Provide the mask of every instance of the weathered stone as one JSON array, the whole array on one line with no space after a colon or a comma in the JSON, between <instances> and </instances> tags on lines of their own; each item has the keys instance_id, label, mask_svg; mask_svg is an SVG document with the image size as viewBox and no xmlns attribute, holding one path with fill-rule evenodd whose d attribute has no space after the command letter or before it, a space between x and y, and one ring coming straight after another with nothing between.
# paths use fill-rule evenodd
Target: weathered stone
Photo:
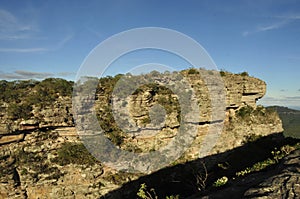
<instances>
[{"instance_id":1,"label":"weathered stone","mask_svg":"<svg viewBox=\"0 0 300 199\"><path fill-rule=\"evenodd\" d=\"M2 144L6 144L14 142L18 142L24 139L24 134L20 134L16 135L6 135L0 136L0 145Z\"/></svg>"}]
</instances>

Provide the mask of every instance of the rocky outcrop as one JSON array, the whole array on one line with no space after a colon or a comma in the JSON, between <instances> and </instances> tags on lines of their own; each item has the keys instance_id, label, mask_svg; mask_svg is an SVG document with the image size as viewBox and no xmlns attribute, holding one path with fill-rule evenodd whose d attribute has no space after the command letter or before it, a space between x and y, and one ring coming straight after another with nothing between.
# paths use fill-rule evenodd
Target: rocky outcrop
<instances>
[{"instance_id":1,"label":"rocky outcrop","mask_svg":"<svg viewBox=\"0 0 300 199\"><path fill-rule=\"evenodd\" d=\"M300 198L300 150L296 150L285 158L282 163L278 166L277 171L278 174L272 175L274 176L269 177L262 182L252 187L245 192L244 196L248 198ZM261 177L263 178L263 174Z\"/></svg>"},{"instance_id":2,"label":"rocky outcrop","mask_svg":"<svg viewBox=\"0 0 300 199\"><path fill-rule=\"evenodd\" d=\"M257 100L263 97L266 92L266 83L263 81L245 74L235 74L224 72L218 77L219 71L208 71L199 69L199 72L192 73L188 70L177 73L167 75L157 74L149 86L143 86L129 98L125 98L126 103L123 106L124 99L115 98L112 105L116 105L115 116L123 119L116 121L124 128L134 133L134 136L125 136L125 141L120 147L124 149L136 149L142 151L146 151L157 150L168 143L177 135L180 125L180 117L186 117L180 112L184 102L180 98L177 94L187 96L194 93L189 99L188 103L194 103L198 105L197 116L193 115L191 124L198 130L194 137L194 141L186 154L186 159L197 158L201 155L200 147L206 148L204 142L211 144L215 147L207 154L213 154L225 151L240 146L246 142L249 137L255 137L264 136L283 131L281 120L275 112L268 111L263 107L256 105ZM188 86L183 90L177 81L181 78L185 78ZM149 76L145 75L140 77L136 82L148 82ZM131 121L131 127L125 127L126 120ZM118 81L130 82L133 80L125 78ZM167 89L162 89L162 85L169 85ZM154 122L158 118L162 118L160 122ZM207 138L208 133L212 135L212 138ZM99 107L107 105L99 103ZM154 111L155 117L150 116ZM109 98L102 102L109 102ZM208 141L204 139L212 139Z\"/></svg>"},{"instance_id":3,"label":"rocky outcrop","mask_svg":"<svg viewBox=\"0 0 300 199\"><path fill-rule=\"evenodd\" d=\"M83 151L84 147L77 135L75 128L64 128L60 127L55 129L35 130L25 136L24 141L17 143L11 143L0 146L0 198L18 198L22 199L47 198L89 198L93 199L105 194L112 190L119 188L121 184L137 177L136 175L130 174L120 174L116 171L103 165L99 162L95 161L91 155ZM59 157L68 158L74 158L69 162L61 162L65 160ZM88 155L90 159L86 159Z\"/></svg>"},{"instance_id":4,"label":"rocky outcrop","mask_svg":"<svg viewBox=\"0 0 300 199\"><path fill-rule=\"evenodd\" d=\"M164 75L155 74L154 83L142 86L126 98L125 102L118 98L110 99L117 78L107 78L99 84L96 95L76 96L73 100L80 102L80 106L72 107L71 96L64 96L58 95L53 102L41 105L31 105L30 113L26 118L12 117L6 112L10 106L6 103L2 104L0 111L0 132L2 136L0 140L0 198L95 198L104 195L110 191L119 188L122 184L138 178L142 174L131 174L119 172L100 163L91 158L82 163L88 155L82 151L82 143L75 131L72 110L76 111L75 120L79 130L85 130L91 123L83 115L95 110L101 126L112 141L118 143L120 149L136 152L146 152L158 150L172 140L178 133L182 115L185 110L180 109L181 105L195 104L201 110L187 114L184 121L195 127L196 131L193 142L177 163L194 160L201 156L200 151L206 144L213 144L207 155L215 154L230 150L258 137L282 131L282 123L275 112L269 112L262 107L256 105L256 101L266 93L266 83L260 80L246 75L236 75L225 72L218 79L213 78L219 71L201 71L197 73L187 70L179 73ZM184 87L175 81L184 77L190 88ZM123 125L128 125L126 129L135 132L130 134L122 133ZM77 148L71 152L63 147L75 144ZM94 107L83 107L89 102L95 100ZM220 114L215 116L212 113L215 108L220 108ZM79 152L79 156L65 162L65 160L73 156L75 152ZM158 82L162 82L170 86L167 90ZM183 100L171 90L175 90L185 99ZM136 77L144 80L148 74ZM207 137L214 129L217 133ZM117 105L117 109L112 107L111 103ZM19 133L18 135L10 134L10 132ZM17 101L18 106L24 104ZM120 120L113 117L118 115ZM122 88L119 92L125 92ZM195 91L191 95L191 89ZM96 125L96 121L91 125Z\"/></svg>"},{"instance_id":5,"label":"rocky outcrop","mask_svg":"<svg viewBox=\"0 0 300 199\"><path fill-rule=\"evenodd\" d=\"M294 151L283 159L280 164L273 169L266 171L252 174L245 177L244 178L233 183L231 185L219 190L211 191L207 194L197 194L188 198L189 199L198 199L215 198L213 199L231 198L235 199L242 198L299 198L300 194L300 174L299 170L300 166L300 149Z\"/></svg>"}]
</instances>

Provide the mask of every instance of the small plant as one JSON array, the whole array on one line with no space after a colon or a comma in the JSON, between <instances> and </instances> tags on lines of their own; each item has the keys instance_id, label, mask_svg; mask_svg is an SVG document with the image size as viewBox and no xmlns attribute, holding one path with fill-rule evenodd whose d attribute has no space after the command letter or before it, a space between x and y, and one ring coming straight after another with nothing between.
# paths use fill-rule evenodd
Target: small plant
<instances>
[{"instance_id":1,"label":"small plant","mask_svg":"<svg viewBox=\"0 0 300 199\"><path fill-rule=\"evenodd\" d=\"M215 187L219 187L223 186L228 182L228 178L226 176L222 176L224 177L218 179L218 180L214 182L213 186Z\"/></svg>"},{"instance_id":2,"label":"small plant","mask_svg":"<svg viewBox=\"0 0 300 199\"><path fill-rule=\"evenodd\" d=\"M199 71L198 70L194 68L191 68L188 70L188 74L199 74Z\"/></svg>"},{"instance_id":3,"label":"small plant","mask_svg":"<svg viewBox=\"0 0 300 199\"><path fill-rule=\"evenodd\" d=\"M226 72L224 71L220 71L220 75L223 77L226 76Z\"/></svg>"},{"instance_id":4,"label":"small plant","mask_svg":"<svg viewBox=\"0 0 300 199\"><path fill-rule=\"evenodd\" d=\"M258 135L251 133L253 134L250 134L246 136L245 137L243 143L244 144L254 142L261 138L262 136L263 135Z\"/></svg>"},{"instance_id":5,"label":"small plant","mask_svg":"<svg viewBox=\"0 0 300 199\"><path fill-rule=\"evenodd\" d=\"M229 167L230 166L228 162L224 162L226 163L220 163L219 162L218 167L224 169L222 170L227 170Z\"/></svg>"},{"instance_id":6,"label":"small plant","mask_svg":"<svg viewBox=\"0 0 300 199\"><path fill-rule=\"evenodd\" d=\"M179 199L179 195L174 195L176 196L170 195L172 196L166 196L166 199Z\"/></svg>"},{"instance_id":7,"label":"small plant","mask_svg":"<svg viewBox=\"0 0 300 199\"><path fill-rule=\"evenodd\" d=\"M262 171L264 169L270 166L278 163L278 162L292 151L293 151L295 146L286 145L280 148L282 149L278 150L276 147L272 152L271 151L272 157L262 161L256 163L250 167L248 167L245 169L236 173L236 176L240 177L250 173Z\"/></svg>"},{"instance_id":8,"label":"small plant","mask_svg":"<svg viewBox=\"0 0 300 199\"><path fill-rule=\"evenodd\" d=\"M245 106L241 108L237 111L237 115L242 118L244 119L245 118L249 116L251 116L249 115L253 112L253 108L251 106L247 105L248 106Z\"/></svg>"},{"instance_id":9,"label":"small plant","mask_svg":"<svg viewBox=\"0 0 300 199\"><path fill-rule=\"evenodd\" d=\"M239 74L244 77L245 76L249 76L248 72L243 72Z\"/></svg>"},{"instance_id":10,"label":"small plant","mask_svg":"<svg viewBox=\"0 0 300 199\"><path fill-rule=\"evenodd\" d=\"M138 192L137 191L137 196L142 199L158 199L158 197L154 189L152 187L149 192L147 189L147 185L144 183L140 185L140 188ZM179 199L179 195L172 195L170 196L166 196L166 199Z\"/></svg>"},{"instance_id":11,"label":"small plant","mask_svg":"<svg viewBox=\"0 0 300 199\"><path fill-rule=\"evenodd\" d=\"M141 184L140 188L137 194L138 197L142 199L158 199L158 198L154 189L153 188L149 190L151 191L149 191L147 190L147 186L144 182L143 184Z\"/></svg>"},{"instance_id":12,"label":"small plant","mask_svg":"<svg viewBox=\"0 0 300 199\"><path fill-rule=\"evenodd\" d=\"M82 165L83 164L88 165L92 165L96 163L97 161L88 151L82 143L76 144L78 143L70 143L66 142L68 143L64 143L60 149L57 151L58 157L52 159L51 161L58 164L62 166L70 164L78 164Z\"/></svg>"}]
</instances>

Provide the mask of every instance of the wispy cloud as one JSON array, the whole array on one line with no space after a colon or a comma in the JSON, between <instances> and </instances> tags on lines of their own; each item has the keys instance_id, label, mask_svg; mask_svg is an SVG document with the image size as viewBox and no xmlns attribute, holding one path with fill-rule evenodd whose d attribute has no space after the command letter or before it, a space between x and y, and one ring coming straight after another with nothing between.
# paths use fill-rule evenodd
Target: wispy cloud
<instances>
[{"instance_id":1,"label":"wispy cloud","mask_svg":"<svg viewBox=\"0 0 300 199\"><path fill-rule=\"evenodd\" d=\"M65 77L77 75L76 74L75 72L60 72L56 74L59 76L64 77Z\"/></svg>"},{"instance_id":2,"label":"wispy cloud","mask_svg":"<svg viewBox=\"0 0 300 199\"><path fill-rule=\"evenodd\" d=\"M21 70L17 70L11 73L0 73L0 79L12 80L17 79L41 79L49 77L55 75L52 73L40 72L36 72Z\"/></svg>"},{"instance_id":3,"label":"wispy cloud","mask_svg":"<svg viewBox=\"0 0 300 199\"><path fill-rule=\"evenodd\" d=\"M57 76L62 77L69 77L75 74L76 73L70 72L60 72L56 74L55 73L41 72L37 72L22 70L16 70L13 72L8 73L0 72L0 79L11 80L17 80L34 79L44 79L49 77L53 77Z\"/></svg>"},{"instance_id":4,"label":"wispy cloud","mask_svg":"<svg viewBox=\"0 0 300 199\"><path fill-rule=\"evenodd\" d=\"M299 106L300 108L300 96L292 96L274 97L266 96L259 100L259 103L268 106L274 105L287 106Z\"/></svg>"},{"instance_id":5,"label":"wispy cloud","mask_svg":"<svg viewBox=\"0 0 300 199\"><path fill-rule=\"evenodd\" d=\"M243 36L247 36L253 34L262 32L269 31L282 28L292 22L296 20L300 20L300 14L296 13L292 14L289 14L276 16L272 16L273 19L280 20L274 23L262 26L259 26L257 27L253 30L248 31L244 31L242 34Z\"/></svg>"},{"instance_id":6,"label":"wispy cloud","mask_svg":"<svg viewBox=\"0 0 300 199\"><path fill-rule=\"evenodd\" d=\"M37 31L37 27L34 24L22 22L14 15L10 12L6 10L2 9L0 9L0 39L3 40L10 40L25 39L30 38L31 34L36 31Z\"/></svg>"},{"instance_id":7,"label":"wispy cloud","mask_svg":"<svg viewBox=\"0 0 300 199\"><path fill-rule=\"evenodd\" d=\"M44 52L50 50L46 48L0 48L0 52L4 52L9 53L7 52L23 53L41 52Z\"/></svg>"},{"instance_id":8,"label":"wispy cloud","mask_svg":"<svg viewBox=\"0 0 300 199\"><path fill-rule=\"evenodd\" d=\"M12 42L16 40L25 39L34 39L41 38L46 39L37 35L39 33L39 29L36 24L32 21L28 22L24 22L21 18L19 18L11 12L0 8L0 40L3 40ZM55 51L60 49L64 47L67 42L73 38L73 34L69 34L61 40L56 43L52 41L52 45L45 45L40 47L16 48L12 48L1 46L0 48L0 52L9 53L31 53L51 51Z\"/></svg>"},{"instance_id":9,"label":"wispy cloud","mask_svg":"<svg viewBox=\"0 0 300 199\"><path fill-rule=\"evenodd\" d=\"M73 34L69 34L71 35L68 35L60 41L52 48L51 47L50 51L54 51L58 50L62 48L73 38Z\"/></svg>"},{"instance_id":10,"label":"wispy cloud","mask_svg":"<svg viewBox=\"0 0 300 199\"><path fill-rule=\"evenodd\" d=\"M0 48L0 52L7 53L34 53L50 51L56 51L64 47L68 41L69 42L73 37L73 35L68 35L56 44L51 47L45 47L27 48Z\"/></svg>"},{"instance_id":11,"label":"wispy cloud","mask_svg":"<svg viewBox=\"0 0 300 199\"><path fill-rule=\"evenodd\" d=\"M294 20L300 20L300 14L294 14L296 13L292 14L284 15L274 16L277 18L285 19Z\"/></svg>"},{"instance_id":12,"label":"wispy cloud","mask_svg":"<svg viewBox=\"0 0 300 199\"><path fill-rule=\"evenodd\" d=\"M248 36L248 35L262 32L269 31L276 29L282 28L283 27L289 23L289 21L287 20L283 20L285 21L282 21L268 25L262 26L258 26L255 30L251 31L246 31L241 34L244 36Z\"/></svg>"}]
</instances>

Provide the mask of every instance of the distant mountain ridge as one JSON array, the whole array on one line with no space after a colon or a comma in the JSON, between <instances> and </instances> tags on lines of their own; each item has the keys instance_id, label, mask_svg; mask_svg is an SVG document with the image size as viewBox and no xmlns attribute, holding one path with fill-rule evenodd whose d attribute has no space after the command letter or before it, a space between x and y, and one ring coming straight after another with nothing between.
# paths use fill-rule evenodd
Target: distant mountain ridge
<instances>
[{"instance_id":1,"label":"distant mountain ridge","mask_svg":"<svg viewBox=\"0 0 300 199\"><path fill-rule=\"evenodd\" d=\"M270 108L274 109L279 113L285 112L288 113L286 112L293 113L300 113L300 110L298 110L296 109L297 107L293 108L293 107L277 106L276 105L274 106L269 106L266 108ZM300 107L298 107L298 108L300 109Z\"/></svg>"},{"instance_id":2,"label":"distant mountain ridge","mask_svg":"<svg viewBox=\"0 0 300 199\"><path fill-rule=\"evenodd\" d=\"M298 138L299 140L300 136L300 112L299 110L295 110L287 107L279 106L271 106L266 108L269 109L276 110L279 116L282 121L284 130L284 135L288 137Z\"/></svg>"}]
</instances>

